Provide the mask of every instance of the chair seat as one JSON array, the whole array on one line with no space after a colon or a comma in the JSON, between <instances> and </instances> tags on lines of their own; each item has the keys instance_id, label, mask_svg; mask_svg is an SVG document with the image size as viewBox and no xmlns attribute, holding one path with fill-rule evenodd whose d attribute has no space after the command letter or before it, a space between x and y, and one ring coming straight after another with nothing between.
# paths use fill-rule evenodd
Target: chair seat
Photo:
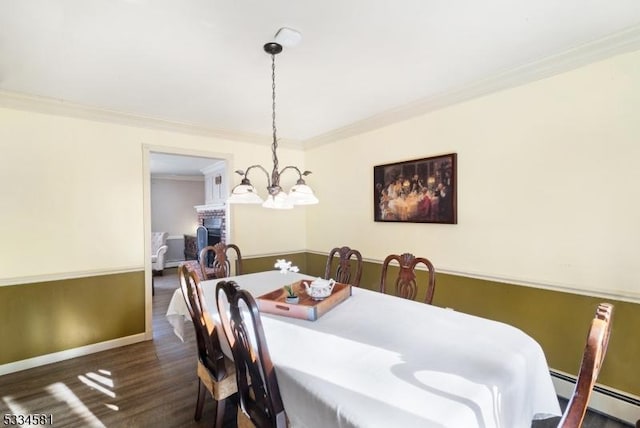
<instances>
[{"instance_id":1,"label":"chair seat","mask_svg":"<svg viewBox=\"0 0 640 428\"><path fill-rule=\"evenodd\" d=\"M229 397L237 392L236 371L234 362L225 356L225 367L227 375L225 378L220 381L216 381L212 374L204 365L201 361L198 361L197 370L197 374L198 376L206 387L211 393L215 400L219 401Z\"/></svg>"},{"instance_id":2,"label":"chair seat","mask_svg":"<svg viewBox=\"0 0 640 428\"><path fill-rule=\"evenodd\" d=\"M158 257L156 256L158 255L152 255L151 259L152 263L155 263L156 262Z\"/></svg>"},{"instance_id":3,"label":"chair seat","mask_svg":"<svg viewBox=\"0 0 640 428\"><path fill-rule=\"evenodd\" d=\"M239 408L237 412L236 423L236 427L239 428L256 428L256 427L247 415L240 409ZM285 423L286 421L286 427L290 427L290 423L288 417L287 417Z\"/></svg>"}]
</instances>

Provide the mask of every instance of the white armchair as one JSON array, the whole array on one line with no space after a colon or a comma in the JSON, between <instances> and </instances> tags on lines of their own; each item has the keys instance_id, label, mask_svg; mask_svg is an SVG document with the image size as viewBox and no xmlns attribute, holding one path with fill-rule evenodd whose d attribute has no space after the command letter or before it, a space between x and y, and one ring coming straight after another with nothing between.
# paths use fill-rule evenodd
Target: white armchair
<instances>
[{"instance_id":1,"label":"white armchair","mask_svg":"<svg viewBox=\"0 0 640 428\"><path fill-rule=\"evenodd\" d=\"M165 259L165 255L168 249L166 242L168 236L168 232L152 232L152 242L151 246L152 262L152 270L154 274L162 275L163 273Z\"/></svg>"}]
</instances>

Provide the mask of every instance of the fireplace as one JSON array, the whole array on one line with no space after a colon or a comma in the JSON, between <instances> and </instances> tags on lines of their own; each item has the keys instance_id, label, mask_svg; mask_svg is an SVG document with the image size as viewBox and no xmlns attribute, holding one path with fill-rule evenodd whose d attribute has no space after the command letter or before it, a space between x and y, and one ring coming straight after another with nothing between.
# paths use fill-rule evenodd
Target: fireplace
<instances>
[{"instance_id":1,"label":"fireplace","mask_svg":"<svg viewBox=\"0 0 640 428\"><path fill-rule=\"evenodd\" d=\"M202 226L206 229L207 237L207 245L214 245L222 241L222 223L223 217L209 217L203 218Z\"/></svg>"}]
</instances>

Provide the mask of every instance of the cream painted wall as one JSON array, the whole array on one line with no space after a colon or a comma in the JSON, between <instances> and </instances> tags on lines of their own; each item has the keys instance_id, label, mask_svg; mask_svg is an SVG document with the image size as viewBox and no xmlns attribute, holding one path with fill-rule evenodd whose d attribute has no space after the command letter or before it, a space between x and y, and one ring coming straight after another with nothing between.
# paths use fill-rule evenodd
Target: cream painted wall
<instances>
[{"instance_id":1,"label":"cream painted wall","mask_svg":"<svg viewBox=\"0 0 640 428\"><path fill-rule=\"evenodd\" d=\"M141 159L141 151L118 133L118 128L104 124L12 110L2 109L0 113L0 177L3 207L0 211L0 235L2 239L2 274L8 278L50 273L88 270L99 266L105 268L119 268L142 264L143 250Z\"/></svg>"},{"instance_id":2,"label":"cream painted wall","mask_svg":"<svg viewBox=\"0 0 640 428\"><path fill-rule=\"evenodd\" d=\"M0 108L0 243L0 285L21 282L21 278L127 269L142 269L144 265L143 164L143 146L148 145L156 151L175 150L217 157L221 154L231 154L230 170L243 169L250 164L272 162L269 145L245 143L189 134L5 108ZM244 256L305 249L305 210L278 215L255 207L240 206L230 209L234 230L233 241L242 247ZM304 166L304 153L300 150L281 147L279 153L282 165L293 164ZM266 178L256 175L253 179L257 187L266 187Z\"/></svg>"},{"instance_id":3,"label":"cream painted wall","mask_svg":"<svg viewBox=\"0 0 640 428\"><path fill-rule=\"evenodd\" d=\"M265 211L258 206L232 206L231 213L232 240L242 247L245 256L310 249L323 252L338 244L359 248L367 258L381 260L387 253L408 251L431 258L439 270L551 286L637 295L640 279L635 263L640 253L640 207L637 196L640 124L636 117L640 101L638 74L640 52L620 56L554 77L461 104L336 143L303 151L280 147L280 165L295 164L315 171L308 181L316 190L322 204L286 212ZM140 268L144 265L143 200L143 144L154 149L231 156L230 171L256 163L269 164L271 157L269 146L118 124L0 108L1 251L0 268L3 279L84 271ZM458 155L458 225L373 223L372 169L374 165L456 151ZM267 180L256 173L250 178L261 191ZM43 256L33 263L34 245ZM293 183L294 176L286 175L286 185Z\"/></svg>"},{"instance_id":4,"label":"cream painted wall","mask_svg":"<svg viewBox=\"0 0 640 428\"><path fill-rule=\"evenodd\" d=\"M348 245L358 249L369 259L381 260L389 253L409 252L430 258L438 270L475 276L486 276L512 282L579 290L640 298L640 271L637 267L640 256L640 122L637 115L640 110L640 51L617 57L550 78L487 96L331 144L309 149L307 165L314 172L313 183L323 203L307 217L308 245L310 250L325 251L337 245ZM458 153L458 225L379 223L373 222L373 165L426 157L451 152Z\"/></svg>"}]
</instances>

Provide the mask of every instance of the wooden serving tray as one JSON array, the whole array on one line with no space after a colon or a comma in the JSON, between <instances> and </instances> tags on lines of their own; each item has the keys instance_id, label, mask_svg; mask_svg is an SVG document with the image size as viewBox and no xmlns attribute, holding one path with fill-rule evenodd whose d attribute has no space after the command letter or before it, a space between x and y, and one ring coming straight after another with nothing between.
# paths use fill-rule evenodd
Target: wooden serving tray
<instances>
[{"instance_id":1,"label":"wooden serving tray","mask_svg":"<svg viewBox=\"0 0 640 428\"><path fill-rule=\"evenodd\" d=\"M336 283L330 296L322 300L315 300L307 295L303 282L311 282L311 280L301 280L290 285L299 298L299 303L295 304L287 303L285 299L287 294L283 287L281 287L273 291L260 296L256 299L258 307L261 312L314 321L323 315L337 305L351 296L351 284Z\"/></svg>"}]
</instances>

